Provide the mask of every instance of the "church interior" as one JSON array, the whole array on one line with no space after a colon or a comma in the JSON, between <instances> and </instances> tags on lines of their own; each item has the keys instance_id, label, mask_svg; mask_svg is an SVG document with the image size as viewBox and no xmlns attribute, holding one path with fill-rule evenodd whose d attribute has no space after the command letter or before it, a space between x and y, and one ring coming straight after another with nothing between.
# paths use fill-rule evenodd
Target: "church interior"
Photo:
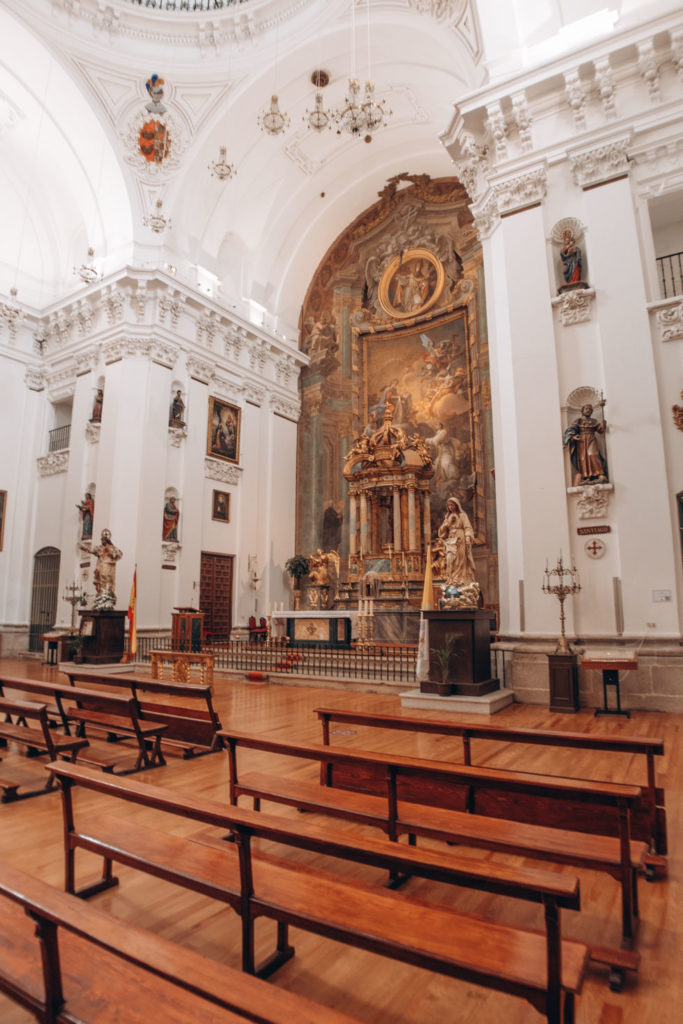
<instances>
[{"instance_id":1,"label":"church interior","mask_svg":"<svg viewBox=\"0 0 683 1024\"><path fill-rule=\"evenodd\" d=\"M450 1020L605 1024L678 1019L680 950L683 661L683 14L668 0L25 0L1 0L0 88L0 658L0 1018L4 1022L226 1021L428 1024Z\"/></svg>"}]
</instances>

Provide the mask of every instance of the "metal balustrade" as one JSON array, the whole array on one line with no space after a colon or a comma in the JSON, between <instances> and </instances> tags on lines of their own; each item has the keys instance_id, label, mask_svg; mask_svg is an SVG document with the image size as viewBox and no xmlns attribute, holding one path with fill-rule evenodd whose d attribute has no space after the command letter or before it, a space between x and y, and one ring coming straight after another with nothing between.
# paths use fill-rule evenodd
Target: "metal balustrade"
<instances>
[{"instance_id":1,"label":"metal balustrade","mask_svg":"<svg viewBox=\"0 0 683 1024\"><path fill-rule=\"evenodd\" d=\"M61 451L69 448L70 438L70 423L53 429L49 431L49 437L48 452L52 452Z\"/></svg>"},{"instance_id":2,"label":"metal balustrade","mask_svg":"<svg viewBox=\"0 0 683 1024\"><path fill-rule=\"evenodd\" d=\"M658 272L663 298L667 298L679 295L683 295L683 252L678 252L657 258Z\"/></svg>"}]
</instances>

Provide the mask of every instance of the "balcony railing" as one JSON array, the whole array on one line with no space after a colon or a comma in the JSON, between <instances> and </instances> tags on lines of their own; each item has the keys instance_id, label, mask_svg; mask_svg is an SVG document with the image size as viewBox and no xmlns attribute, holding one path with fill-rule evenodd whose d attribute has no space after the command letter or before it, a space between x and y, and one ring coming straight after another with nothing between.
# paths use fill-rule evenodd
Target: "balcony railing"
<instances>
[{"instance_id":1,"label":"balcony railing","mask_svg":"<svg viewBox=\"0 0 683 1024\"><path fill-rule=\"evenodd\" d=\"M683 252L679 252L657 258L658 274L661 285L662 294L662 298L668 298L683 294Z\"/></svg>"},{"instance_id":2,"label":"balcony railing","mask_svg":"<svg viewBox=\"0 0 683 1024\"><path fill-rule=\"evenodd\" d=\"M48 451L51 452L61 451L69 448L70 434L70 424L55 428L49 431L49 442Z\"/></svg>"}]
</instances>

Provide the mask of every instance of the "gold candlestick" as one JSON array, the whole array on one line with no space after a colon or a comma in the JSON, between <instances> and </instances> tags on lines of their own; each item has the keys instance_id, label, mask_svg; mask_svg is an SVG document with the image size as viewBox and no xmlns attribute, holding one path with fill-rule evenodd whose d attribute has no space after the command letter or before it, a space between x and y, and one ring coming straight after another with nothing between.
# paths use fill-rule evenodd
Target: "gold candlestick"
<instances>
[{"instance_id":1,"label":"gold candlestick","mask_svg":"<svg viewBox=\"0 0 683 1024\"><path fill-rule=\"evenodd\" d=\"M560 612L561 634L555 654L573 654L565 635L565 623L564 602L567 596L578 593L581 589L578 573L573 563L571 568L565 568L562 557L561 552L555 569L549 570L547 560L542 589L545 594L554 594L560 602ZM555 578L556 582L551 581Z\"/></svg>"}]
</instances>

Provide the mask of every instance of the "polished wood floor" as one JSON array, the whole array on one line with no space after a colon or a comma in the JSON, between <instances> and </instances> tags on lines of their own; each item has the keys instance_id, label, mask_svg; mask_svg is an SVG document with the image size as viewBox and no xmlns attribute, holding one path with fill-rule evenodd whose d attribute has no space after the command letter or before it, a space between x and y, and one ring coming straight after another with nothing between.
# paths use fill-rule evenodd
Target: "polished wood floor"
<instances>
[{"instance_id":1,"label":"polished wood floor","mask_svg":"<svg viewBox=\"0 0 683 1024\"><path fill-rule=\"evenodd\" d=\"M637 712L630 718L596 718L588 711L572 715L553 714L543 708L515 705L494 717L495 724L663 737L667 753L658 766L658 783L666 788L670 850L668 879L640 885L640 971L618 994L609 991L605 972L590 970L577 1006L577 1024L672 1024L683 1019L683 949L682 820L683 763L680 743L683 715ZM525 1002L403 965L294 930L295 958L276 973L271 983L342 1010L369 1024L501 1024L529 1024L543 1019ZM235 914L207 899L124 867L116 870L122 885L93 899L93 903L122 919L133 921L217 960L239 967L239 928ZM215 702L224 726L316 743L321 739L318 721L312 710L317 705L359 708L390 713L401 711L398 698L380 694L238 682L215 679ZM63 882L60 796L56 793L0 806L0 859L60 887ZM490 743L475 745L476 762L508 767L520 766L553 774L570 773L636 783L644 781L643 768L625 754L608 761L599 753L503 748L493 753ZM580 875L583 911L564 915L563 924L566 935L619 945L619 888L604 876L557 866L555 870ZM181 791L200 793L219 800L227 799L227 758L222 753L188 761L170 757L168 765L137 777ZM542 911L483 894L472 894L413 879L404 891L512 923L541 927ZM372 733L338 728L332 741L423 756L461 759L458 741L434 737L416 738L406 734ZM25 660L0 659L0 672L62 680L56 669ZM2 776L40 772L39 764L11 750L3 752ZM33 1018L0 997L1 1024L23 1024ZM101 862L84 854L79 862L81 879L98 876ZM381 882L374 869L335 864L341 872ZM272 768L274 762L258 752L245 752L245 767ZM262 921L258 936L262 955L271 949L273 925ZM310 774L314 769L279 760L278 770ZM302 852L295 855L299 861L330 868L317 857ZM486 861L502 856L469 849L462 854ZM79 809L96 804L96 794L81 794ZM198 827L181 821L175 831L192 833ZM130 809L130 814L145 816L143 809Z\"/></svg>"}]
</instances>

